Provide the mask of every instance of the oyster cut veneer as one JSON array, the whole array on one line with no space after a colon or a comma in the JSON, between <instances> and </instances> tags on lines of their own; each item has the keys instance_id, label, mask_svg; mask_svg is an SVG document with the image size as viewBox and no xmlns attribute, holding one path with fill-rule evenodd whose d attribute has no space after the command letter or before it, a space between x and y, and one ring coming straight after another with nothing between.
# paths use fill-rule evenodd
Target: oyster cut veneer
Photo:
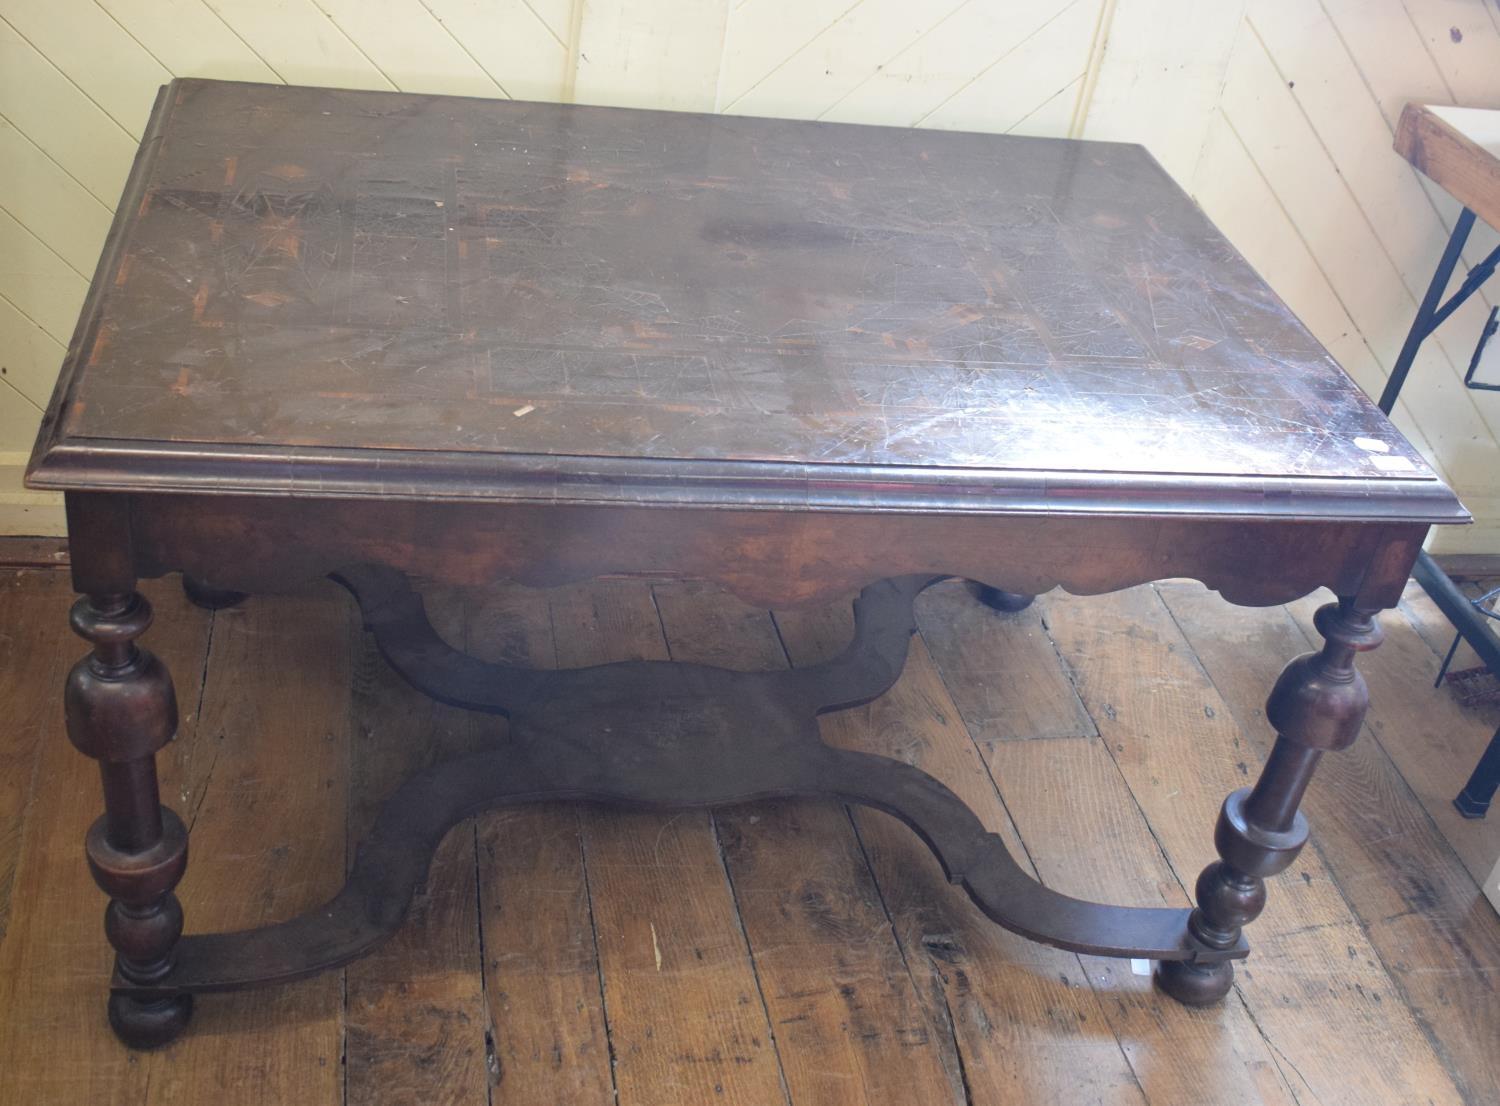
<instances>
[{"instance_id":1,"label":"oyster cut veneer","mask_svg":"<svg viewBox=\"0 0 1500 1106\"><path fill-rule=\"evenodd\" d=\"M1452 494L1144 150L1134 146L182 79L160 93L29 468L30 485L67 493L78 632L94 646L67 683L69 737L103 766L106 810L87 841L117 958L109 1012L127 1043L159 1045L184 1028L195 993L287 980L349 961L394 931L446 828L485 806L548 799L714 805L767 795L824 795L880 807L910 823L989 917L1028 936L1074 950L1157 959L1166 992L1189 1003L1222 997L1270 875L1290 864L1308 833L1296 806L1321 753L1352 741L1367 698L1352 659L1379 639L1374 614L1395 602L1428 526L1468 519ZM815 717L875 698L900 676L917 593L945 574L971 578L998 611L1055 586L1092 594L1173 575L1200 578L1235 603L1274 604L1327 585L1340 598L1320 615L1324 649L1290 664L1267 708L1280 738L1256 786L1227 799L1194 910L1138 910L1079 902L1033 882L951 791L906 764L824 746ZM176 730L171 678L138 641L151 621L137 579L184 571L196 601L213 606L324 574L348 586L395 672L437 699L512 719L505 745L417 776L391 800L337 900L302 917L236 934L187 934L173 889L186 863L186 831L158 800L153 756ZM639 662L548 674L486 664L452 649L433 632L404 572L475 584L508 580L543 586L609 573L710 578L763 605L807 604L857 592L855 637L838 659L804 672L743 673L696 665Z\"/></svg>"}]
</instances>

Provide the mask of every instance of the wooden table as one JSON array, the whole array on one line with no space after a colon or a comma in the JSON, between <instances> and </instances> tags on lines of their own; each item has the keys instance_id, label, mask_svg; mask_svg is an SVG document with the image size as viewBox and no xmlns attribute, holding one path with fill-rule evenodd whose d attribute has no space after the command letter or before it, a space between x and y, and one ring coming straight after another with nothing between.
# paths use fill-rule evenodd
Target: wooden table
<instances>
[{"instance_id":1,"label":"wooden table","mask_svg":"<svg viewBox=\"0 0 1500 1106\"><path fill-rule=\"evenodd\" d=\"M1134 146L186 80L162 90L29 470L31 486L67 492L78 632L94 646L66 683L69 737L102 765L105 813L87 836L89 864L111 901L105 930L118 955L109 1009L119 1036L138 1047L166 1042L186 1024L193 994L291 979L350 961L397 929L436 842L453 823L487 806L561 798L663 805L731 803L771 795L827 796L880 808L906 821L996 923L1069 950L1161 961L1159 983L1182 1002L1209 1003L1225 995L1269 876L1289 866L1308 834L1297 804L1322 753L1353 741L1367 700L1352 658L1380 640L1374 614L1395 603L1429 524L1467 519L1453 495L1145 152ZM1290 663L1267 706L1279 740L1257 784L1226 799L1194 910L1116 908L1060 896L1032 880L954 794L911 765L822 744L816 715L872 700L899 677L921 588L946 574L977 580L998 607L1052 588L1096 594L1164 577L1197 577L1237 604L1277 604L1326 585L1340 597L1319 613L1323 649ZM391 799L338 897L310 914L254 931L186 936L174 890L187 862L184 824L158 801L154 756L176 730L172 682L138 640L152 617L135 581L177 571L201 603L221 603L328 573L351 589L392 668L438 700L510 717L506 744L419 774ZM753 673L653 661L548 673L483 663L454 650L431 629L406 571L471 585L507 579L541 587L611 573L709 578L764 606L826 602L860 589L853 642L815 669Z\"/></svg>"}]
</instances>

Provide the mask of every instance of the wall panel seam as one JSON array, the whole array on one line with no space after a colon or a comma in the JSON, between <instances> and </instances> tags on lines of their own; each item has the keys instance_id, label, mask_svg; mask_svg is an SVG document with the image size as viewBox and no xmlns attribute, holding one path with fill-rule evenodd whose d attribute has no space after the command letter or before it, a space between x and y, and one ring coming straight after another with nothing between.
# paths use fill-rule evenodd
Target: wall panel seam
<instances>
[{"instance_id":1,"label":"wall panel seam","mask_svg":"<svg viewBox=\"0 0 1500 1106\"><path fill-rule=\"evenodd\" d=\"M1300 100L1293 94L1291 100L1326 159L1333 168L1344 190L1381 253L1387 260L1396 279L1396 283L1408 302L1410 316L1415 317L1418 306L1418 295L1408 286L1400 265L1392 255L1379 231L1339 166L1338 162ZM1282 84L1288 84L1286 76L1255 25L1254 20L1247 13L1246 22L1253 37ZM1430 348L1446 363L1454 378L1461 380L1464 371L1454 361L1442 341L1438 340L1424 344L1424 350ZM1465 399L1482 425L1489 427L1489 421L1476 401L1475 393L1465 388L1463 392ZM1494 432L1491 428L1492 443L1500 450L1500 443L1494 443Z\"/></svg>"},{"instance_id":2,"label":"wall panel seam","mask_svg":"<svg viewBox=\"0 0 1500 1106\"><path fill-rule=\"evenodd\" d=\"M138 144L141 138L127 128L85 90L65 71L15 27L7 18L0 14L0 20L21 42L61 76L70 85L134 143Z\"/></svg>"},{"instance_id":3,"label":"wall panel seam","mask_svg":"<svg viewBox=\"0 0 1500 1106\"><path fill-rule=\"evenodd\" d=\"M418 4L441 29L444 33L475 65L506 99L516 99L500 81L463 43L432 10L426 0L417 0Z\"/></svg>"},{"instance_id":4,"label":"wall panel seam","mask_svg":"<svg viewBox=\"0 0 1500 1106\"><path fill-rule=\"evenodd\" d=\"M1078 98L1066 137L1076 139L1082 136L1098 79L1108 47L1109 37L1115 9L1115 0L1102 0L1084 74L1084 81L1079 90Z\"/></svg>"},{"instance_id":5,"label":"wall panel seam","mask_svg":"<svg viewBox=\"0 0 1500 1106\"><path fill-rule=\"evenodd\" d=\"M968 80L912 123L911 127L919 127L928 119L988 74L999 64L1016 52L1079 4L1087 0L1072 0L1072 2L1064 5L1056 12L1031 32L984 66ZM1013 125L1014 127L1050 101L1050 95Z\"/></svg>"},{"instance_id":6,"label":"wall panel seam","mask_svg":"<svg viewBox=\"0 0 1500 1106\"><path fill-rule=\"evenodd\" d=\"M1379 106L1379 97L1358 57L1350 47L1340 25L1328 10L1325 0L1318 0L1320 9L1332 32L1347 56L1371 100ZM1445 232L1451 233L1452 227L1443 217L1441 209L1429 191L1424 187L1423 191ZM1380 116L1394 142L1394 130L1382 110ZM1408 166L1408 171L1420 184L1423 176L1413 167ZM1461 258L1460 263L1466 273L1470 267ZM1441 69L1434 64L1434 69L1443 80ZM1444 78L1445 89L1448 84Z\"/></svg>"},{"instance_id":7,"label":"wall panel seam","mask_svg":"<svg viewBox=\"0 0 1500 1106\"><path fill-rule=\"evenodd\" d=\"M283 84L287 83L285 78L276 67L247 40L239 32L228 20L225 16L206 0L199 0L202 6L208 11L263 65Z\"/></svg>"},{"instance_id":8,"label":"wall panel seam","mask_svg":"<svg viewBox=\"0 0 1500 1106\"><path fill-rule=\"evenodd\" d=\"M20 229L41 245L68 268L87 283L91 279L90 275L82 272L57 250L38 234L23 220L7 207L4 203L0 203L0 211L13 220Z\"/></svg>"},{"instance_id":9,"label":"wall panel seam","mask_svg":"<svg viewBox=\"0 0 1500 1106\"><path fill-rule=\"evenodd\" d=\"M98 0L93 0L95 6L148 56L163 70L174 78L179 75L159 57L138 37L133 33L106 7Z\"/></svg>"},{"instance_id":10,"label":"wall panel seam","mask_svg":"<svg viewBox=\"0 0 1500 1106\"><path fill-rule=\"evenodd\" d=\"M100 198L46 150L35 142L28 134L2 111L0 111L0 120L22 138L56 168L81 188L85 194L112 215L115 207Z\"/></svg>"},{"instance_id":11,"label":"wall panel seam","mask_svg":"<svg viewBox=\"0 0 1500 1106\"><path fill-rule=\"evenodd\" d=\"M721 113L730 111L742 100L748 96L793 60L820 37L835 27L863 4L865 0L857 0L847 9L796 47L763 74L751 85L721 109ZM719 70L722 74L722 63Z\"/></svg>"}]
</instances>

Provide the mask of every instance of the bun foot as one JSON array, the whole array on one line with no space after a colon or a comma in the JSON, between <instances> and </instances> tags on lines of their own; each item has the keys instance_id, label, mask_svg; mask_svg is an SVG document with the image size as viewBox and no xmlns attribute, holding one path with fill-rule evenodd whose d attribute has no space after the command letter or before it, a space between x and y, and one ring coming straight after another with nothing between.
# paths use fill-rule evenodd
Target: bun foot
<instances>
[{"instance_id":1,"label":"bun foot","mask_svg":"<svg viewBox=\"0 0 1500 1106\"><path fill-rule=\"evenodd\" d=\"M1155 975L1155 980L1159 988L1170 997L1187 1006L1198 1007L1212 1005L1223 999L1231 988L1234 976L1232 963L1226 960L1204 964L1196 964L1186 961L1165 961L1158 964Z\"/></svg>"},{"instance_id":2,"label":"bun foot","mask_svg":"<svg viewBox=\"0 0 1500 1106\"><path fill-rule=\"evenodd\" d=\"M191 603L205 610L218 610L236 606L247 597L245 593L214 588L184 574L182 578L183 591Z\"/></svg>"},{"instance_id":3,"label":"bun foot","mask_svg":"<svg viewBox=\"0 0 1500 1106\"><path fill-rule=\"evenodd\" d=\"M975 583L973 587L976 596L981 603L995 611L1003 613L1014 613L1024 610L1034 602L1034 596L1025 595L1009 592L983 584Z\"/></svg>"},{"instance_id":4,"label":"bun foot","mask_svg":"<svg viewBox=\"0 0 1500 1106\"><path fill-rule=\"evenodd\" d=\"M192 994L185 994L143 1001L123 993L111 993L108 1003L108 1013L110 1024L117 1037L130 1048L141 1050L153 1049L166 1045L176 1038L188 1024L192 1010Z\"/></svg>"}]
</instances>

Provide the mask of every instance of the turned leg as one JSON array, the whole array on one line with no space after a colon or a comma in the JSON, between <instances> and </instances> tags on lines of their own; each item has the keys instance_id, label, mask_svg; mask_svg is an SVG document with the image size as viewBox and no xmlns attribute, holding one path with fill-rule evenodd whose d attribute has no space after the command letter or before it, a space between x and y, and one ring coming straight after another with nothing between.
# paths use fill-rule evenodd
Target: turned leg
<instances>
[{"instance_id":1,"label":"turned leg","mask_svg":"<svg viewBox=\"0 0 1500 1106\"><path fill-rule=\"evenodd\" d=\"M202 609L209 610L216 610L228 608L238 605L247 597L245 593L229 590L214 588L184 573L182 580L184 593L190 602Z\"/></svg>"},{"instance_id":2,"label":"turned leg","mask_svg":"<svg viewBox=\"0 0 1500 1106\"><path fill-rule=\"evenodd\" d=\"M1221 859L1205 867L1196 884L1196 908L1189 919L1189 940L1209 949L1227 949L1239 939L1241 928L1259 915L1265 904L1265 878L1283 871L1293 862L1308 838L1308 825L1298 807L1323 751L1343 749L1355 741L1369 700L1365 682L1353 665L1355 654L1378 646L1382 635L1372 612L1357 610L1349 599L1319 608L1315 622L1325 641L1321 651L1300 656L1285 667L1268 700L1266 715L1278 736L1254 789L1238 789L1225 800L1216 826L1215 843ZM1221 999L1232 986L1233 969L1229 960L1203 964L1174 960L1160 964L1156 980L1166 993L1187 1005L1206 1005Z\"/></svg>"},{"instance_id":3,"label":"turned leg","mask_svg":"<svg viewBox=\"0 0 1500 1106\"><path fill-rule=\"evenodd\" d=\"M974 582L972 586L976 598L984 605L1000 613L1016 613L1029 607L1034 601L1034 596L1008 592L985 584Z\"/></svg>"},{"instance_id":4,"label":"turned leg","mask_svg":"<svg viewBox=\"0 0 1500 1106\"><path fill-rule=\"evenodd\" d=\"M69 673L65 695L67 730L73 745L100 762L105 812L87 832L87 859L96 882L111 897L105 915L105 932L116 953L116 971L127 982L146 984L160 981L172 971L175 946L183 927L182 909L173 891L185 870L188 834L178 815L160 805L154 753L173 738L178 722L173 684L162 662L135 643L151 622L151 607L142 595L132 592L124 594L92 594L78 600L72 611L72 628L94 647ZM192 1007L189 994L144 1001L116 991L109 1000L109 1020L119 1038L131 1047L148 1048L167 1043L185 1027Z\"/></svg>"}]
</instances>

